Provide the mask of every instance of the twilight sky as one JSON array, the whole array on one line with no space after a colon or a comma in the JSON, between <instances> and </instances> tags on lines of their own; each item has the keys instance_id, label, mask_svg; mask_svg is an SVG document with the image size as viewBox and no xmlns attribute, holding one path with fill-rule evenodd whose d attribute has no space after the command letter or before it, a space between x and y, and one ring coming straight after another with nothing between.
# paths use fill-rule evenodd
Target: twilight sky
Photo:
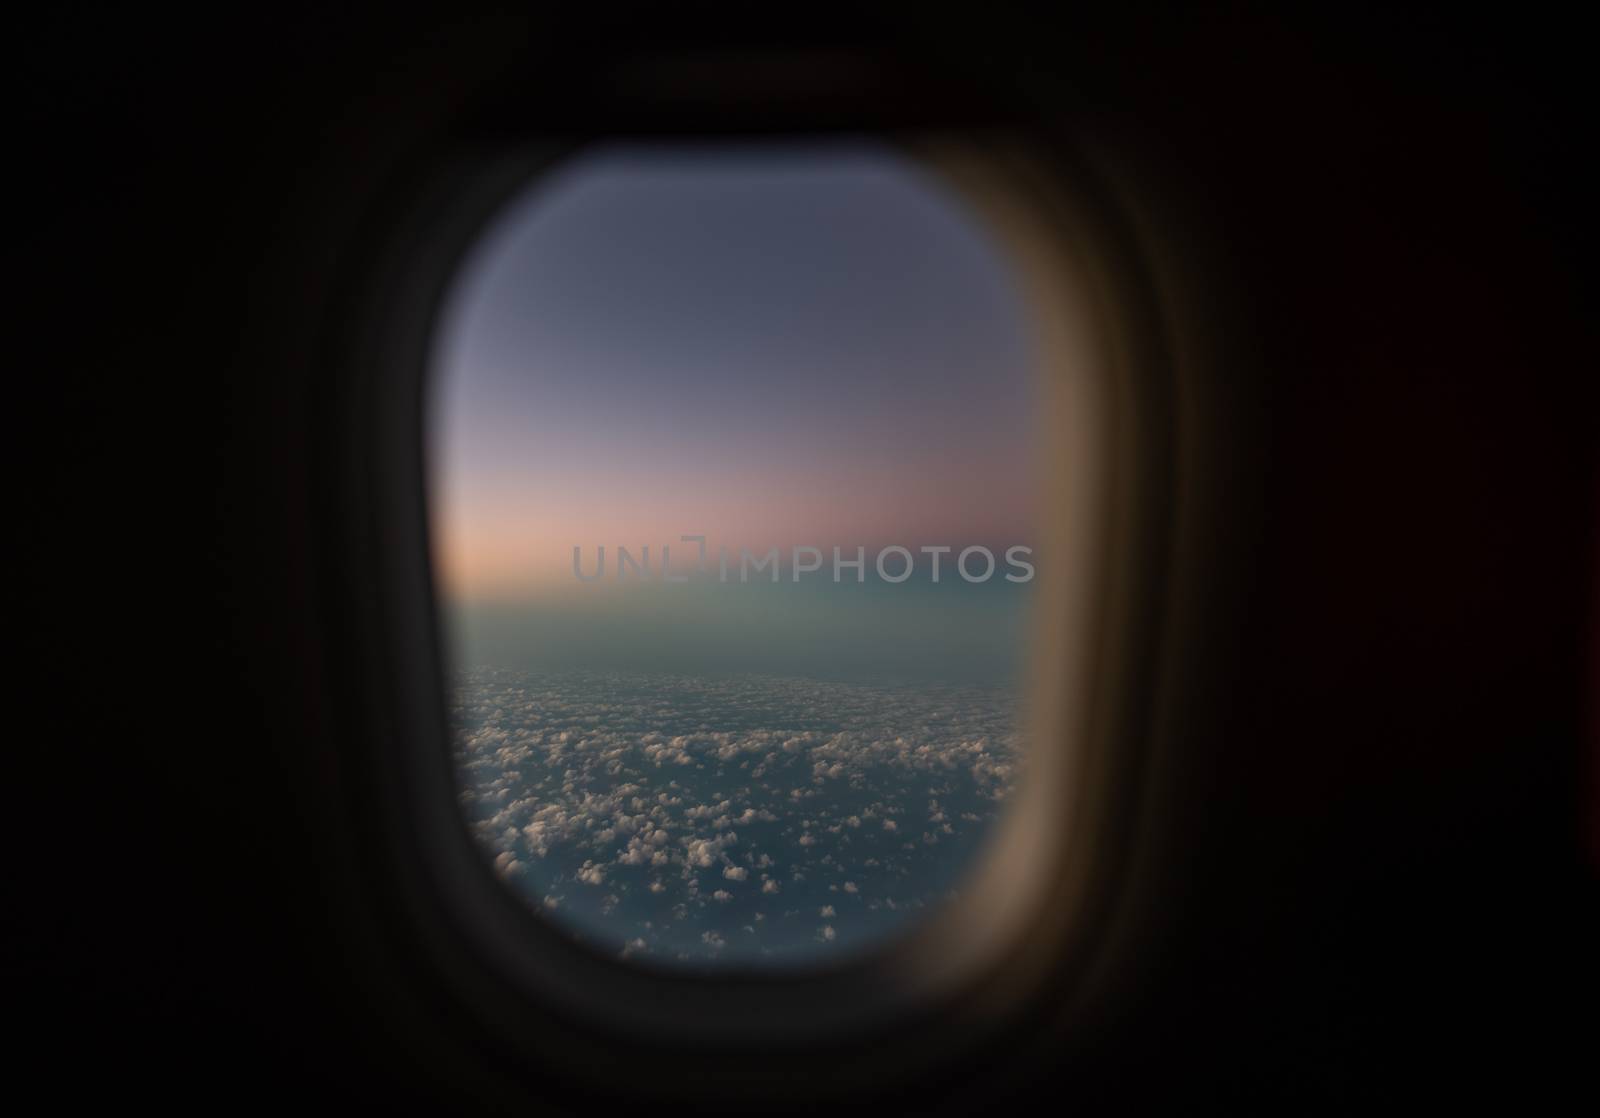
<instances>
[{"instance_id":1,"label":"twilight sky","mask_svg":"<svg viewBox=\"0 0 1600 1118\"><path fill-rule=\"evenodd\" d=\"M1023 591L1006 585L925 584L849 586L778 586L760 600L727 588L615 585L614 547L673 544L675 566L692 558L680 534L703 533L714 548L817 546L903 546L1032 543L1034 354L1024 307L1001 251L961 200L929 170L875 143L794 146L612 147L586 153L536 182L491 225L457 278L436 339L430 442L434 547L462 661L588 657L589 666L638 666L640 637L677 646L678 663L701 669L738 664L776 670L805 670L849 642L865 660L952 661L1014 656ZM603 543L611 566L604 584L580 584L572 576L572 546L582 545L587 566ZM926 645L907 659L908 641Z\"/></svg>"}]
</instances>

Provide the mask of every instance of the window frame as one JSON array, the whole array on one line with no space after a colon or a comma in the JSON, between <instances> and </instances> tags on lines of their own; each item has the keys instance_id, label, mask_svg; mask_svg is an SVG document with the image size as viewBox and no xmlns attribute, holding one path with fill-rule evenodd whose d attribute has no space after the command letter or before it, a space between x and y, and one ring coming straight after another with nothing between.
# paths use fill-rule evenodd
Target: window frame
<instances>
[{"instance_id":1,"label":"window frame","mask_svg":"<svg viewBox=\"0 0 1600 1118\"><path fill-rule=\"evenodd\" d=\"M928 937L918 935L830 967L796 973L682 973L606 958L540 917L496 878L458 809L428 530L424 444L426 392L435 322L459 263L494 215L540 173L582 146L578 138L539 145L514 129L457 127L435 137L392 177L387 203L364 216L367 267L353 271L332 338L334 418L321 445L339 482L329 492L330 511L346 528L329 573L351 615L365 724L360 771L346 779L389 909L404 916L406 943L437 978L439 992L513 1062L533 1058L556 1029L570 1074L604 1080L619 1060L664 1061L729 1095L798 1098L920 1074L953 1052L975 1050L1039 1009L1038 997L1086 977L1109 929L1137 811L1172 500L1171 373L1156 290L1114 193L1076 149L1017 130L966 137L956 148L918 133L900 137L906 149L960 178L981 211L997 201L1026 212L1035 236L1070 238L1089 265L1089 291L1107 328L1109 445L1093 631L1085 638L1091 683L1068 780L1084 808L1054 834L1026 904L1003 943L958 973L927 981ZM872 1043L876 1060L820 1080L802 1073L803 1058ZM701 139L705 131L669 129L666 138ZM628 139L627 129L603 129L593 139Z\"/></svg>"}]
</instances>

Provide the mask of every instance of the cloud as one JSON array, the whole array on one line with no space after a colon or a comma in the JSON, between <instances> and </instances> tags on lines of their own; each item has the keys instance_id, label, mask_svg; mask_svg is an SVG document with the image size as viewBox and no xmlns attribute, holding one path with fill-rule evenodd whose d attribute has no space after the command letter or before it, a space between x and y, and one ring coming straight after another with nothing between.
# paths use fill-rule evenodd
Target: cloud
<instances>
[{"instance_id":1,"label":"cloud","mask_svg":"<svg viewBox=\"0 0 1600 1118\"><path fill-rule=\"evenodd\" d=\"M666 956L760 960L772 953L822 951L831 943L804 914L835 921L838 912L821 897L862 894L861 882L894 882L898 905L881 904L872 929L851 928L853 944L864 934L892 934L921 904L934 902L954 885L1022 773L1014 695L1004 691L954 687L875 687L754 676L722 679L587 674L537 675L505 669L475 668L461 674L451 701L462 816L505 885L580 936L612 951ZM749 881L760 874L759 896L791 893L795 907L784 914L743 914L730 883ZM756 931L729 939L723 923L735 912Z\"/></svg>"}]
</instances>

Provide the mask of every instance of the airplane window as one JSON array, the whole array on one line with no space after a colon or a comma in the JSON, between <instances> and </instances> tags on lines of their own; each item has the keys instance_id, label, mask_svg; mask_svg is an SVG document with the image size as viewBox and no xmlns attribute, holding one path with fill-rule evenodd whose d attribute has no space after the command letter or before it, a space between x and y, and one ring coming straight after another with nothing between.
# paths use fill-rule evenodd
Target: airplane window
<instances>
[{"instance_id":1,"label":"airplane window","mask_svg":"<svg viewBox=\"0 0 1600 1118\"><path fill-rule=\"evenodd\" d=\"M1012 260L960 194L927 164L866 140L803 144L612 145L589 150L535 180L490 223L455 276L435 339L429 417L431 534L445 640L459 804L488 864L527 905L592 949L649 966L781 969L833 963L891 942L943 907L956 905L1029 771L1023 748L1031 609L1051 556L1041 545L1039 349Z\"/></svg>"}]
</instances>

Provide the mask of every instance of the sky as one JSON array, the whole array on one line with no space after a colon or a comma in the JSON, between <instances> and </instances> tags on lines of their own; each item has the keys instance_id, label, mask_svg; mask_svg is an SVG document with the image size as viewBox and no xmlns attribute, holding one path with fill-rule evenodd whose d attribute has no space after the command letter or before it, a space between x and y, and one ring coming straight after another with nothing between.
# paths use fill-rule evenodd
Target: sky
<instances>
[{"instance_id":1,"label":"sky","mask_svg":"<svg viewBox=\"0 0 1600 1118\"><path fill-rule=\"evenodd\" d=\"M928 677L983 681L1015 670L1028 590L998 578L973 586L949 574L932 585L924 556L908 583L887 585L870 568L879 547L984 544L996 553L1034 542L1036 356L1021 296L1004 253L965 202L930 169L877 143L593 149L535 181L488 227L456 277L435 337L429 441L433 546L456 663L558 668ZM782 548L780 584L617 582L615 548L671 550L675 570L692 565L695 547L683 534L705 534L711 552ZM796 544L868 554L866 582L833 584L829 567L796 585L787 564ZM575 545L590 572L604 545L608 578L584 584L572 576Z\"/></svg>"}]
</instances>

